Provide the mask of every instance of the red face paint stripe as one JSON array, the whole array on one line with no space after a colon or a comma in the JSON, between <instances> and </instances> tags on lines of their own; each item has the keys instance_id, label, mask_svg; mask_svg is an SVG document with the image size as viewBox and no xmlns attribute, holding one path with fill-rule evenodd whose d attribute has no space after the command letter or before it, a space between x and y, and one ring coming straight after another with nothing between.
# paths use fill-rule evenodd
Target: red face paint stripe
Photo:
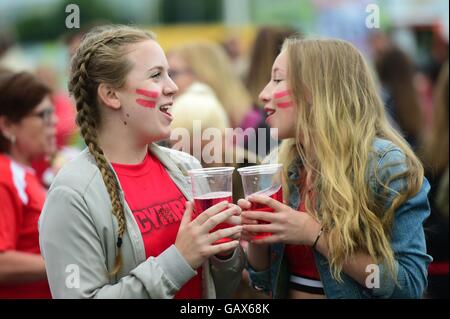
<instances>
[{"instance_id":1,"label":"red face paint stripe","mask_svg":"<svg viewBox=\"0 0 450 319\"><path fill-rule=\"evenodd\" d=\"M157 98L158 96L158 92L145 90L143 89L136 89L136 93L147 97L153 98Z\"/></svg>"},{"instance_id":2,"label":"red face paint stripe","mask_svg":"<svg viewBox=\"0 0 450 319\"><path fill-rule=\"evenodd\" d=\"M287 96L291 93L290 92L289 90L285 90L285 91L276 92L274 95L274 98L277 99Z\"/></svg>"},{"instance_id":3,"label":"red face paint stripe","mask_svg":"<svg viewBox=\"0 0 450 319\"><path fill-rule=\"evenodd\" d=\"M144 107L153 108L155 108L156 104L155 102L142 99L136 99L136 102L140 105Z\"/></svg>"},{"instance_id":4,"label":"red face paint stripe","mask_svg":"<svg viewBox=\"0 0 450 319\"><path fill-rule=\"evenodd\" d=\"M286 101L288 102L282 102L275 104L280 108L285 108L290 107L292 106L292 102L290 101Z\"/></svg>"}]
</instances>

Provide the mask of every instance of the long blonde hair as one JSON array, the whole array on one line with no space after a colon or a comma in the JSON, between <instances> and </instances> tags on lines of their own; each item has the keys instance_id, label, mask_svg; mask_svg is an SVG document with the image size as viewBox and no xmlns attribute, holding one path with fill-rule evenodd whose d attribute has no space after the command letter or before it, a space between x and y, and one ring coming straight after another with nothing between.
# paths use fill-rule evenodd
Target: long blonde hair
<instances>
[{"instance_id":1,"label":"long blonde hair","mask_svg":"<svg viewBox=\"0 0 450 319\"><path fill-rule=\"evenodd\" d=\"M100 83L106 83L117 88L122 87L125 83L126 76L133 66L125 56L127 46L136 43L155 38L153 35L131 27L118 25L99 27L88 33L84 38L72 59L70 73L69 90L76 100L77 116L76 120L81 129L81 133L90 152L93 156L100 171L112 204L112 214L116 217L118 225L117 252L115 264L110 274L115 276L120 269L122 264L121 246L126 226L124 208L120 195L120 191L118 182L103 151L98 143L98 129L101 122L99 106L97 100L97 89Z\"/></svg>"},{"instance_id":2,"label":"long blonde hair","mask_svg":"<svg viewBox=\"0 0 450 319\"><path fill-rule=\"evenodd\" d=\"M395 277L394 256L390 241L394 212L407 198L419 191L423 178L423 167L404 139L392 128L387 119L372 74L362 56L354 46L347 42L339 40L303 40L292 38L285 41L283 48L288 53L288 82L297 108L296 131L297 138L285 141L281 147L280 157L286 170L296 157L301 159L305 182L301 186L302 197L305 201L307 211L321 222L325 231L330 254L329 262L333 277L340 281L343 264L357 252L366 252L378 263L386 263ZM370 189L366 174L373 149L373 142L376 137L387 139L392 142L404 152L406 159L407 171L392 177L384 184L385 190L392 191L388 186L392 180L402 177L407 179L406 188L401 193L397 193L390 206L386 208L386 203L378 203ZM315 194L317 202L308 195L311 191Z\"/></svg>"},{"instance_id":3,"label":"long blonde hair","mask_svg":"<svg viewBox=\"0 0 450 319\"><path fill-rule=\"evenodd\" d=\"M223 48L218 44L211 42L192 42L171 50L169 54L179 54L192 70L197 79L211 87L223 106L228 116L233 127L237 127L247 113L251 110L252 102L251 98L240 78L233 72L231 62Z\"/></svg>"}]
</instances>

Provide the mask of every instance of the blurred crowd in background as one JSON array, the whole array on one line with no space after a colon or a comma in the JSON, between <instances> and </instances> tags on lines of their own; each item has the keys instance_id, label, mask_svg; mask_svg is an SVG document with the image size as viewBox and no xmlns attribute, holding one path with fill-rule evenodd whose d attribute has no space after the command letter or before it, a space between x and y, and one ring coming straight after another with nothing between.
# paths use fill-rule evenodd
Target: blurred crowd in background
<instances>
[{"instance_id":1,"label":"blurred crowd in background","mask_svg":"<svg viewBox=\"0 0 450 319\"><path fill-rule=\"evenodd\" d=\"M337 37L353 42L366 56L378 80L380 93L391 121L403 135L423 161L426 175L432 186L429 198L432 213L425 226L429 254L435 258L429 270L428 298L448 298L448 218L449 214L448 187L449 170L448 165L449 132L448 115L448 0L351 1L346 0L220 1L105 1L23 0L19 1L1 1L0 6L0 75L15 72L29 71L50 89L49 97L54 108L54 115L41 113L41 117L56 128L56 147L43 150L33 160L32 165L44 187L48 187L59 168L84 148L75 121L75 105L67 90L67 75L70 58L74 53L83 35L92 27L107 23L135 24L144 29L153 31L166 52L171 69L171 76L180 89L172 111L174 117L173 128L182 127L192 132L193 120L201 120L202 128L215 127L223 131L227 128L266 128L265 117L258 95L270 79L272 65L285 38L291 35L300 35L304 37ZM80 29L67 29L64 21L68 14L64 9L70 3L78 4L80 9ZM366 18L372 13L365 10L370 3L378 5L380 16L380 28L368 28ZM235 298L266 298L248 287L244 272L244 280ZM235 165L242 167L246 165L250 150L245 140L238 148ZM270 151L270 134L256 137L266 145L266 154ZM0 98L7 93L12 87L4 85L0 87ZM242 197L237 188L233 193L236 199ZM0 116L11 116L3 112L0 103ZM172 146L174 142L166 141L166 146ZM27 88L18 86L19 91Z\"/></svg>"}]
</instances>

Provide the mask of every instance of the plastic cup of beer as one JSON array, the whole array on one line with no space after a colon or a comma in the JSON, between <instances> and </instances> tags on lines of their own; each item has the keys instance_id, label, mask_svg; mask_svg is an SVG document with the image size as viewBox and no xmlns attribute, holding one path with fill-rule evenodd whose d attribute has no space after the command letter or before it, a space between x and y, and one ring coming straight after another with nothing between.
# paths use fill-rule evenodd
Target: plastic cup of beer
<instances>
[{"instance_id":1,"label":"plastic cup of beer","mask_svg":"<svg viewBox=\"0 0 450 319\"><path fill-rule=\"evenodd\" d=\"M283 202L282 187L282 164L267 164L265 165L258 165L237 169L241 176L245 198L247 198L251 195L264 195L272 198L280 202ZM254 211L275 212L272 208L266 205L251 202L251 207L249 210ZM265 232L261 232L254 236L253 239L260 239L272 235L271 233ZM258 220L258 224L268 224L268 222L262 220Z\"/></svg>"},{"instance_id":2,"label":"plastic cup of beer","mask_svg":"<svg viewBox=\"0 0 450 319\"><path fill-rule=\"evenodd\" d=\"M191 179L192 193L194 200L194 212L193 217L194 219L200 214L209 208L223 201L233 202L232 195L232 177L235 167L214 167L212 168L206 168L190 170L188 173ZM222 222L215 227L209 232L213 232L217 230L234 226L228 223ZM231 238L225 237L214 242L214 244L218 244L231 241Z\"/></svg>"}]
</instances>

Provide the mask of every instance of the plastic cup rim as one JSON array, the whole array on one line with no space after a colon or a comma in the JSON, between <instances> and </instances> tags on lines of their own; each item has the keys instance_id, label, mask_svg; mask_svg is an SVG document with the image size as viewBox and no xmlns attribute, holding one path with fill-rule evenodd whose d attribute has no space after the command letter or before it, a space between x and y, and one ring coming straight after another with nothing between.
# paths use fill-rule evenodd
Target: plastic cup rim
<instances>
[{"instance_id":1,"label":"plastic cup rim","mask_svg":"<svg viewBox=\"0 0 450 319\"><path fill-rule=\"evenodd\" d=\"M235 167L212 167L210 168L201 168L189 170L188 173L191 176L201 176L218 175L222 175L232 173L235 169Z\"/></svg>"},{"instance_id":2,"label":"plastic cup rim","mask_svg":"<svg viewBox=\"0 0 450 319\"><path fill-rule=\"evenodd\" d=\"M242 175L266 174L270 174L277 173L279 169L284 165L282 164L279 163L275 164L266 164L251 166L240 168L236 170Z\"/></svg>"}]
</instances>

